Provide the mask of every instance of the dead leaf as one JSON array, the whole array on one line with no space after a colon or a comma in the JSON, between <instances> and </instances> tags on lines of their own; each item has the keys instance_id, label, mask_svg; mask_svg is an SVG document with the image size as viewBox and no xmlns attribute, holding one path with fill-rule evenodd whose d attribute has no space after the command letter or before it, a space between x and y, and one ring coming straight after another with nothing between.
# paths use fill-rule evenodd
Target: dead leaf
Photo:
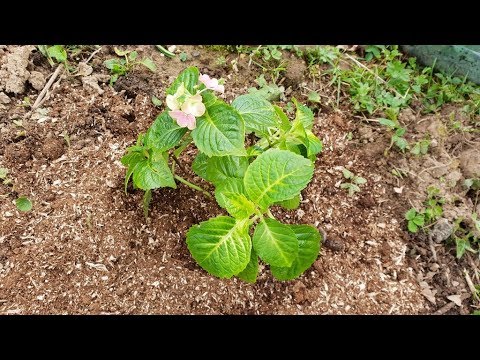
<instances>
[{"instance_id":1,"label":"dead leaf","mask_svg":"<svg viewBox=\"0 0 480 360\"><path fill-rule=\"evenodd\" d=\"M459 307L461 307L462 301L461 296L459 295L449 295L451 296L447 296L447 299L453 302Z\"/></svg>"}]
</instances>

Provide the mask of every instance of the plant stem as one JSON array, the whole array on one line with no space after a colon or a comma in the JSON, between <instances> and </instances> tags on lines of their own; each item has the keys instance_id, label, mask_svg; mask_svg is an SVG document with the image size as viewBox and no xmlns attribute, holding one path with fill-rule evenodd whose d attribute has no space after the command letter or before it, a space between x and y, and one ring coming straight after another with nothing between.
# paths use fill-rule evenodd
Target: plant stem
<instances>
[{"instance_id":1,"label":"plant stem","mask_svg":"<svg viewBox=\"0 0 480 360\"><path fill-rule=\"evenodd\" d=\"M172 157L175 163L179 166L182 171L186 172L185 168L183 166L179 161L177 157L176 158L175 154L172 154Z\"/></svg>"},{"instance_id":2,"label":"plant stem","mask_svg":"<svg viewBox=\"0 0 480 360\"><path fill-rule=\"evenodd\" d=\"M207 197L211 198L212 196L210 193L198 186L192 183L177 175L174 175L174 178L184 184L191 188L201 192L205 194Z\"/></svg>"},{"instance_id":3,"label":"plant stem","mask_svg":"<svg viewBox=\"0 0 480 360\"><path fill-rule=\"evenodd\" d=\"M267 214L271 219L275 219L274 215L271 213L270 209L267 209Z\"/></svg>"}]
</instances>

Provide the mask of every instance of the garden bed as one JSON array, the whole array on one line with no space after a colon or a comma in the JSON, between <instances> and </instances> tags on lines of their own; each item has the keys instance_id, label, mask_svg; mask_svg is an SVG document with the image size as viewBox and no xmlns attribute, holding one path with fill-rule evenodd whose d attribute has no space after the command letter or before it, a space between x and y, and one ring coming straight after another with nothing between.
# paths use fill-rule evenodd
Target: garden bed
<instances>
[{"instance_id":1,"label":"garden bed","mask_svg":"<svg viewBox=\"0 0 480 360\"><path fill-rule=\"evenodd\" d=\"M115 56L112 46L104 46L90 61L98 88L79 75L62 78L52 96L33 112L25 104L27 95L34 102L42 87L24 75L25 88L8 92L0 107L0 167L6 168L13 185L0 185L0 314L278 314L391 314L472 313L477 305L466 280L464 269L476 284L475 272L479 265L478 254L467 253L460 259L455 258L455 246L434 242L436 261L428 237L422 233L410 234L406 227L405 212L412 207L421 208L427 185L437 185L452 202L444 207L445 214L480 212L471 193L461 190L468 172L478 166L478 157L470 156L470 163L462 159L470 151L480 148L480 135L476 132L445 133L452 125L452 112L459 126L467 126L470 120L462 116L461 105L444 105L437 113L424 115L413 106L401 111L398 119L408 127L406 140L417 141L429 134L430 152L424 157L407 156L393 150L386 154L391 134L368 117L360 118L342 94L337 107L322 99L333 94L325 79L312 79L304 61L291 52L283 53L288 65L277 81L287 89L278 103L284 105L293 97L306 104L310 89L322 94L320 105L313 106L315 117L313 131L323 142L323 151L317 156L313 180L302 193L302 203L296 211L273 207L275 218L287 223L312 224L327 234L320 255L311 268L295 280L283 282L274 279L265 264L260 266L260 273L255 285L236 279L219 279L208 274L193 259L186 245L185 236L190 226L226 212L212 199L182 184L176 189L162 188L153 192L148 219L144 217L141 190L124 191L125 167L119 162L127 147L135 143L138 133L145 131L163 109L150 101L153 95L163 101L165 89L186 66L197 66L201 72L226 80L224 100L229 103L237 96L248 92L262 72L245 54L225 53L207 47L177 46L188 56L186 61L164 56L153 46L127 46L154 60L157 70L153 73L142 67L136 67L109 87L109 74L102 62ZM46 78L56 70L40 52L27 50L27 72L40 72ZM179 160L187 170L179 175L213 192L213 188L189 170L197 150L191 145ZM368 181L352 197L339 185L344 179L342 166ZM15 198L26 195L34 204L30 212L19 212L15 205ZM19 47L9 46L0 49L0 65ZM403 177L393 176L392 169L402 169ZM90 52L78 55L79 61L89 58Z\"/></svg>"}]
</instances>

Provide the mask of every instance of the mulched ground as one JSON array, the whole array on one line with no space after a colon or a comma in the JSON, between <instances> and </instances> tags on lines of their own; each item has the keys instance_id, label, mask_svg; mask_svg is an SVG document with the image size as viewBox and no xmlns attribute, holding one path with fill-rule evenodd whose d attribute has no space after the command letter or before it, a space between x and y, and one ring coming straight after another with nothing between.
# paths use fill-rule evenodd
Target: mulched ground
<instances>
[{"instance_id":1,"label":"mulched ground","mask_svg":"<svg viewBox=\"0 0 480 360\"><path fill-rule=\"evenodd\" d=\"M468 257L457 261L452 247L436 244L437 261L433 260L427 239L407 233L403 216L413 202L424 201L424 182L441 181L428 171L419 174L429 160L443 161L444 152L455 157L477 144L478 134L450 144L423 125L449 121L448 109L433 117L423 117L410 110L402 115L412 131L410 136L420 138L428 131L440 145L426 158L406 158L397 153L383 154L390 137L384 129L354 117L346 101L337 109L325 105L316 112L314 131L324 142L324 151L318 156L313 181L303 192L301 207L293 212L277 208L272 212L283 222L313 224L326 232L327 237L318 260L297 280L286 282L275 281L265 265L256 284L247 284L237 279L221 280L210 276L194 262L185 244L185 234L190 226L224 212L214 201L182 185L177 188L154 191L149 219L145 220L141 205L142 194L139 190L126 195L123 190L125 170L119 160L128 146L134 143L138 133L146 130L161 110L152 104L151 95L164 99L164 90L184 67L194 64L210 76L226 78L226 102L248 90L262 71L252 65L248 67L248 57L228 54L224 65L218 65L218 53L200 47L178 46L191 56L188 62L166 58L150 46L129 47L153 58L159 70L154 74L139 66L112 87L99 80L100 93L78 77L64 77L52 96L32 116L25 116L29 108L19 106L27 94L34 102L39 92L26 80L25 90L17 94L8 93L10 102L0 105L0 167L7 167L14 186L0 185L0 255L0 314L152 314L418 314L439 312L452 313L472 313L473 305L462 269L478 265L478 258ZM285 76L286 96L306 101L307 88L322 89L327 85L308 79L303 61L292 58ZM353 198L339 187L342 165L369 181ZM29 57L27 70L41 72L46 79L54 71L42 56L34 51ZM94 74L107 75L103 61L114 56L113 47L104 46L91 62ZM19 214L13 202L18 195L28 196L34 203L33 211ZM400 182L391 172L392 165L414 173ZM188 168L197 151L191 146L180 159ZM0 47L0 67L17 47ZM202 182L192 171L180 175L193 182ZM453 304L446 296L458 295L463 299L460 307ZM238 72L229 64L236 58ZM432 177L420 182L421 175ZM393 189L402 186L401 194Z\"/></svg>"}]
</instances>

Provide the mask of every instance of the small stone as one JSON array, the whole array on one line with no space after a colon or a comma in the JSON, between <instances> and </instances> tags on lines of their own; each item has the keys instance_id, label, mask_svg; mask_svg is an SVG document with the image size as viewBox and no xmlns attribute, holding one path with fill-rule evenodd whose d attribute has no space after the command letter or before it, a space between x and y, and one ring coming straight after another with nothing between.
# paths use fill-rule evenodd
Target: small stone
<instances>
[{"instance_id":1,"label":"small stone","mask_svg":"<svg viewBox=\"0 0 480 360\"><path fill-rule=\"evenodd\" d=\"M299 209L296 211L298 219L300 219L305 215L305 211L301 209Z\"/></svg>"},{"instance_id":2,"label":"small stone","mask_svg":"<svg viewBox=\"0 0 480 360\"><path fill-rule=\"evenodd\" d=\"M170 46L166 49L170 52L174 53L177 47L175 46L177 45L172 45Z\"/></svg>"},{"instance_id":3,"label":"small stone","mask_svg":"<svg viewBox=\"0 0 480 360\"><path fill-rule=\"evenodd\" d=\"M450 223L448 219L442 218L437 221L431 233L431 237L435 242L440 243L446 240L452 235L453 230L454 226Z\"/></svg>"},{"instance_id":4,"label":"small stone","mask_svg":"<svg viewBox=\"0 0 480 360\"><path fill-rule=\"evenodd\" d=\"M28 80L31 84L35 90L40 91L44 88L46 81L45 77L44 76L41 72L35 71L31 71L30 74L30 76Z\"/></svg>"},{"instance_id":5,"label":"small stone","mask_svg":"<svg viewBox=\"0 0 480 360\"><path fill-rule=\"evenodd\" d=\"M11 100L4 92L0 92L0 104L8 104L12 101Z\"/></svg>"},{"instance_id":6,"label":"small stone","mask_svg":"<svg viewBox=\"0 0 480 360\"><path fill-rule=\"evenodd\" d=\"M465 178L476 178L480 177L480 150L476 149L470 149L463 152L459 155L460 167Z\"/></svg>"},{"instance_id":7,"label":"small stone","mask_svg":"<svg viewBox=\"0 0 480 360\"><path fill-rule=\"evenodd\" d=\"M384 229L386 228L386 224L384 223L379 223L378 222L377 227Z\"/></svg>"},{"instance_id":8,"label":"small stone","mask_svg":"<svg viewBox=\"0 0 480 360\"><path fill-rule=\"evenodd\" d=\"M323 244L326 248L328 248L333 251L338 252L342 251L345 249L345 245L343 241L343 240L331 236L325 240Z\"/></svg>"},{"instance_id":9,"label":"small stone","mask_svg":"<svg viewBox=\"0 0 480 360\"><path fill-rule=\"evenodd\" d=\"M294 299L295 303L299 304L305 301L306 299L306 286L300 281L299 281L295 283L293 287L293 291Z\"/></svg>"},{"instance_id":10,"label":"small stone","mask_svg":"<svg viewBox=\"0 0 480 360\"><path fill-rule=\"evenodd\" d=\"M196 57L200 56L200 52L196 50L195 49L192 53L193 58L194 57Z\"/></svg>"},{"instance_id":11,"label":"small stone","mask_svg":"<svg viewBox=\"0 0 480 360\"><path fill-rule=\"evenodd\" d=\"M42 301L44 300L44 295L40 295L36 297L37 300Z\"/></svg>"}]
</instances>

